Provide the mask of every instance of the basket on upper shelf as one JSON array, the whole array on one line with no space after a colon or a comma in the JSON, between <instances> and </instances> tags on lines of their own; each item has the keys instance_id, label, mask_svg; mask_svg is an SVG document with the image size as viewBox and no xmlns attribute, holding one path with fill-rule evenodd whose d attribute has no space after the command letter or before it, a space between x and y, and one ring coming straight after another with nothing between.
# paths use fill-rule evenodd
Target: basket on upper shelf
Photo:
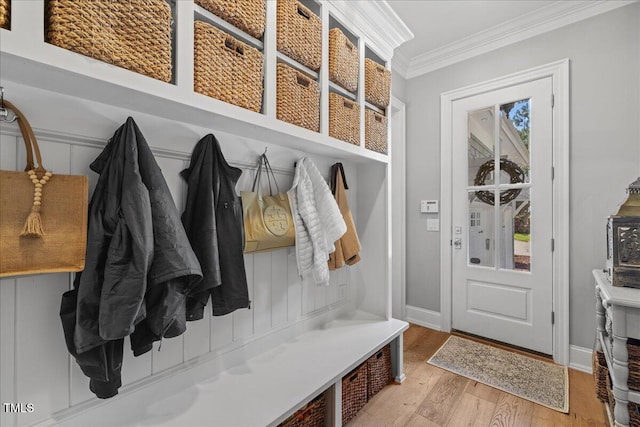
<instances>
[{"instance_id":1,"label":"basket on upper shelf","mask_svg":"<svg viewBox=\"0 0 640 427\"><path fill-rule=\"evenodd\" d=\"M367 108L365 111L365 147L370 150L382 153L387 155L387 117L377 112Z\"/></svg>"},{"instance_id":2,"label":"basket on upper shelf","mask_svg":"<svg viewBox=\"0 0 640 427\"><path fill-rule=\"evenodd\" d=\"M303 65L315 71L319 70L321 63L322 41L322 26L321 19L309 9L297 0L277 0L277 50L281 52Z\"/></svg>"},{"instance_id":3,"label":"basket on upper shelf","mask_svg":"<svg viewBox=\"0 0 640 427\"><path fill-rule=\"evenodd\" d=\"M111 0L47 0L46 5L47 24L46 41L62 48L166 82L170 82L172 75L172 60L171 35L172 15L170 5L164 0L129 0L125 2L115 2Z\"/></svg>"},{"instance_id":4,"label":"basket on upper shelf","mask_svg":"<svg viewBox=\"0 0 640 427\"><path fill-rule=\"evenodd\" d=\"M207 23L200 21L195 21L194 26L194 90L199 93L257 112L261 111L263 87L263 54L256 49L238 40L221 30Z\"/></svg>"},{"instance_id":5,"label":"basket on upper shelf","mask_svg":"<svg viewBox=\"0 0 640 427\"><path fill-rule=\"evenodd\" d=\"M329 31L329 80L352 92L356 91L358 86L359 60L358 50L339 28L334 28Z\"/></svg>"},{"instance_id":6,"label":"basket on upper shelf","mask_svg":"<svg viewBox=\"0 0 640 427\"><path fill-rule=\"evenodd\" d=\"M266 16L266 0L194 0L195 3L257 39L261 39L264 33Z\"/></svg>"},{"instance_id":7,"label":"basket on upper shelf","mask_svg":"<svg viewBox=\"0 0 640 427\"><path fill-rule=\"evenodd\" d=\"M382 65L368 58L365 58L365 100L370 103L380 108L385 109L389 104L390 98L391 72Z\"/></svg>"},{"instance_id":8,"label":"basket on upper shelf","mask_svg":"<svg viewBox=\"0 0 640 427\"><path fill-rule=\"evenodd\" d=\"M320 115L320 93L318 83L303 73L283 63L277 63L277 85L276 92L277 109L276 114L278 119L317 132L319 131Z\"/></svg>"},{"instance_id":9,"label":"basket on upper shelf","mask_svg":"<svg viewBox=\"0 0 640 427\"><path fill-rule=\"evenodd\" d=\"M9 29L10 29L10 7L11 5L10 0L0 0L0 28Z\"/></svg>"},{"instance_id":10,"label":"basket on upper shelf","mask_svg":"<svg viewBox=\"0 0 640 427\"><path fill-rule=\"evenodd\" d=\"M348 142L355 145L360 145L360 111L359 104L335 93L331 92L329 95L329 136Z\"/></svg>"}]
</instances>

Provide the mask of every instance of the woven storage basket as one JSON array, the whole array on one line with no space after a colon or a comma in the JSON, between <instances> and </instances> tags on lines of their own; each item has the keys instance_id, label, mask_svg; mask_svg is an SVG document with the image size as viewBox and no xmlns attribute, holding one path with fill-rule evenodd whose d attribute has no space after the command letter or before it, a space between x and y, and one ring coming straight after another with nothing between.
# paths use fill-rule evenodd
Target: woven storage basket
<instances>
[{"instance_id":1,"label":"woven storage basket","mask_svg":"<svg viewBox=\"0 0 640 427\"><path fill-rule=\"evenodd\" d=\"M329 79L333 82L352 92L356 91L358 86L359 62L358 50L354 45L343 33L339 28L334 28L329 31Z\"/></svg>"},{"instance_id":2,"label":"woven storage basket","mask_svg":"<svg viewBox=\"0 0 640 427\"><path fill-rule=\"evenodd\" d=\"M319 70L321 63L322 39L322 28L321 19L301 3L295 0L278 0L277 7L277 50L281 52L305 66L315 71Z\"/></svg>"},{"instance_id":3,"label":"woven storage basket","mask_svg":"<svg viewBox=\"0 0 640 427\"><path fill-rule=\"evenodd\" d=\"M301 72L283 63L277 63L277 119L284 121L318 132L319 131L320 99L319 87L318 83Z\"/></svg>"},{"instance_id":4,"label":"woven storage basket","mask_svg":"<svg viewBox=\"0 0 640 427\"><path fill-rule=\"evenodd\" d=\"M170 7L165 0L131 0L123 1L101 0L47 0L47 42L72 51L167 82L171 81L172 69L171 26L172 16Z\"/></svg>"},{"instance_id":5,"label":"woven storage basket","mask_svg":"<svg viewBox=\"0 0 640 427\"><path fill-rule=\"evenodd\" d=\"M614 415L615 401L613 393L612 385L610 376L608 374L606 378L607 382L607 399L610 412L612 416Z\"/></svg>"},{"instance_id":6,"label":"woven storage basket","mask_svg":"<svg viewBox=\"0 0 640 427\"><path fill-rule=\"evenodd\" d=\"M360 111L359 104L335 93L329 93L329 136L351 143L355 145L360 145Z\"/></svg>"},{"instance_id":7,"label":"woven storage basket","mask_svg":"<svg viewBox=\"0 0 640 427\"><path fill-rule=\"evenodd\" d=\"M390 98L391 72L376 62L368 58L365 58L365 97L366 101L381 108L385 108L388 106Z\"/></svg>"},{"instance_id":8,"label":"woven storage basket","mask_svg":"<svg viewBox=\"0 0 640 427\"><path fill-rule=\"evenodd\" d=\"M391 352L390 345L386 345L367 360L367 367L368 399L370 399L392 381L393 377L391 367Z\"/></svg>"},{"instance_id":9,"label":"woven storage basket","mask_svg":"<svg viewBox=\"0 0 640 427\"><path fill-rule=\"evenodd\" d=\"M326 397L324 393L315 398L304 407L299 410L286 420L279 425L282 427L322 427L325 425L326 407Z\"/></svg>"},{"instance_id":10,"label":"woven storage basket","mask_svg":"<svg viewBox=\"0 0 640 427\"><path fill-rule=\"evenodd\" d=\"M0 28L10 29L10 4L11 6L10 0L0 0Z\"/></svg>"},{"instance_id":11,"label":"woven storage basket","mask_svg":"<svg viewBox=\"0 0 640 427\"><path fill-rule=\"evenodd\" d=\"M365 109L365 148L382 153L387 154L387 117L379 113L369 109Z\"/></svg>"},{"instance_id":12,"label":"woven storage basket","mask_svg":"<svg viewBox=\"0 0 640 427\"><path fill-rule=\"evenodd\" d=\"M259 39L262 38L265 29L266 7L266 0L195 0L195 3L252 36Z\"/></svg>"},{"instance_id":13,"label":"woven storage basket","mask_svg":"<svg viewBox=\"0 0 640 427\"><path fill-rule=\"evenodd\" d=\"M594 376L596 395L599 400L605 403L608 403L608 392L607 385L608 369L605 357L603 352L597 351L593 351L592 356L592 368Z\"/></svg>"},{"instance_id":14,"label":"woven storage basket","mask_svg":"<svg viewBox=\"0 0 640 427\"><path fill-rule=\"evenodd\" d=\"M640 391L640 341L633 339L628 339L627 343L629 376L628 379L628 388L636 391Z\"/></svg>"},{"instance_id":15,"label":"woven storage basket","mask_svg":"<svg viewBox=\"0 0 640 427\"><path fill-rule=\"evenodd\" d=\"M342 379L342 421L343 425L347 424L367 402L367 363L364 363L354 370Z\"/></svg>"},{"instance_id":16,"label":"woven storage basket","mask_svg":"<svg viewBox=\"0 0 640 427\"><path fill-rule=\"evenodd\" d=\"M640 425L640 405L636 403L629 401L628 404L629 420L630 418L629 426L632 427L639 427Z\"/></svg>"},{"instance_id":17,"label":"woven storage basket","mask_svg":"<svg viewBox=\"0 0 640 427\"><path fill-rule=\"evenodd\" d=\"M260 51L237 40L226 33L207 23L200 21L195 21L194 26L194 90L199 93L257 112L261 111L263 86L263 55Z\"/></svg>"}]
</instances>

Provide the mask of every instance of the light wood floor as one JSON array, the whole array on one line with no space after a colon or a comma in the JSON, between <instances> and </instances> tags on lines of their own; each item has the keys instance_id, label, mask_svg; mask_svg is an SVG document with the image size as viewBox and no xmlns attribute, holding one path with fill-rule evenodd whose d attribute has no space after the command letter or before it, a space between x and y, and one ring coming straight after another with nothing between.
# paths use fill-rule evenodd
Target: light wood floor
<instances>
[{"instance_id":1,"label":"light wood floor","mask_svg":"<svg viewBox=\"0 0 640 427\"><path fill-rule=\"evenodd\" d=\"M412 325L404 334L404 369L407 379L401 384L391 384L375 395L350 423L349 427L364 426L425 426L429 427L442 426L487 426L496 427L519 426L543 427L550 426L607 426L604 405L595 398L593 376L569 368L570 391L570 412L566 415L430 365L426 362L450 334Z\"/></svg>"}]
</instances>

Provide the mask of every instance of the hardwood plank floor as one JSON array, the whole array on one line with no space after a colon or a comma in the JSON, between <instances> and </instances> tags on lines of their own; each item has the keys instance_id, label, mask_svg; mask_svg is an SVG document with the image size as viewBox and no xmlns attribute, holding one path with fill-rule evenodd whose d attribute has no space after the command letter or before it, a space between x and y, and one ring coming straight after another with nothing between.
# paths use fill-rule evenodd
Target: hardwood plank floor
<instances>
[{"instance_id":1,"label":"hardwood plank floor","mask_svg":"<svg viewBox=\"0 0 640 427\"><path fill-rule=\"evenodd\" d=\"M564 414L425 363L451 334L411 325L404 335L404 368L407 378L403 384L391 384L374 396L350 423L350 427L406 426L419 427L459 427L466 426L489 427L557 427L607 426L606 411L602 403L595 396L593 376L569 368L569 392L570 406L568 414Z\"/></svg>"}]
</instances>

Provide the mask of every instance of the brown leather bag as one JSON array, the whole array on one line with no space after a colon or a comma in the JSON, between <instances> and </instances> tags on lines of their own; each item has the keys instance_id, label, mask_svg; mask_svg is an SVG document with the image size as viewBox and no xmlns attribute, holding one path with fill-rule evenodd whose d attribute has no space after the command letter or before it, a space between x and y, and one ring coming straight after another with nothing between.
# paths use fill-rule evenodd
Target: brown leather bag
<instances>
[{"instance_id":1,"label":"brown leather bag","mask_svg":"<svg viewBox=\"0 0 640 427\"><path fill-rule=\"evenodd\" d=\"M40 151L33 131L24 115L8 101L4 100L1 108L7 108L13 111L17 118L26 149L27 164L24 172L14 171L0 171L0 277L41 273L82 271L84 267L86 247L88 192L88 180L86 176L56 174L46 170L42 163ZM34 154L37 161L37 168L34 162Z\"/></svg>"},{"instance_id":2,"label":"brown leather bag","mask_svg":"<svg viewBox=\"0 0 640 427\"><path fill-rule=\"evenodd\" d=\"M265 154L261 155L251 191L241 191L243 210L245 241L244 253L249 253L273 250L295 245L295 230L288 195L280 192L273 172ZM269 195L262 195L260 188L260 178L264 169L267 175L270 191ZM272 194L271 179L275 182L277 194Z\"/></svg>"}]
</instances>

